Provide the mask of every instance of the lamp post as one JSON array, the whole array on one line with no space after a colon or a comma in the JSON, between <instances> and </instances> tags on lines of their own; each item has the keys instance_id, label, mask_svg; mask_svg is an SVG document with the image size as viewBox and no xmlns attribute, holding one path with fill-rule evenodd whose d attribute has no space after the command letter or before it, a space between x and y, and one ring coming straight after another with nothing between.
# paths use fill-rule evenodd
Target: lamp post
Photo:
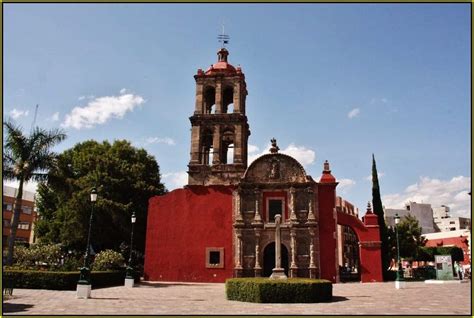
<instances>
[{"instance_id":1,"label":"lamp post","mask_svg":"<svg viewBox=\"0 0 474 318\"><path fill-rule=\"evenodd\" d=\"M397 269L395 285L396 289L399 289L403 288L404 280L402 266L400 256L399 240L398 231L398 225L400 221L400 217L397 213L394 218L395 224L396 235L397 247L397 257L398 269Z\"/></svg>"},{"instance_id":2,"label":"lamp post","mask_svg":"<svg viewBox=\"0 0 474 318\"><path fill-rule=\"evenodd\" d=\"M133 212L131 218L131 225L132 223L131 231L130 252L128 263L128 265L126 269L125 286L128 287L133 287L134 285L133 269L132 264L133 243L134 223L135 225L136 219L135 212Z\"/></svg>"},{"instance_id":3,"label":"lamp post","mask_svg":"<svg viewBox=\"0 0 474 318\"><path fill-rule=\"evenodd\" d=\"M77 298L90 298L91 288L89 263L90 251L91 232L93 217L94 209L94 205L97 200L97 191L95 187L91 189L90 196L90 200L92 204L90 218L89 223L87 243L86 248L83 267L80 270L80 278L77 285Z\"/></svg>"}]
</instances>

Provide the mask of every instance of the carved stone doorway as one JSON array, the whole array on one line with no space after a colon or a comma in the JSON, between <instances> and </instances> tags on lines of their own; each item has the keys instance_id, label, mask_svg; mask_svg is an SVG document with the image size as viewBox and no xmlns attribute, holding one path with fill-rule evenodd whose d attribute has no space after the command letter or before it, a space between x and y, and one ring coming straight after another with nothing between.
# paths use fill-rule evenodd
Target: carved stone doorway
<instances>
[{"instance_id":1,"label":"carved stone doorway","mask_svg":"<svg viewBox=\"0 0 474 318\"><path fill-rule=\"evenodd\" d=\"M262 277L269 277L272 273L272 271L275 266L275 243L273 242L267 245L264 250L263 257L263 270ZM288 270L289 266L288 257L288 251L286 247L281 243L281 265L284 270L286 275L288 276Z\"/></svg>"}]
</instances>

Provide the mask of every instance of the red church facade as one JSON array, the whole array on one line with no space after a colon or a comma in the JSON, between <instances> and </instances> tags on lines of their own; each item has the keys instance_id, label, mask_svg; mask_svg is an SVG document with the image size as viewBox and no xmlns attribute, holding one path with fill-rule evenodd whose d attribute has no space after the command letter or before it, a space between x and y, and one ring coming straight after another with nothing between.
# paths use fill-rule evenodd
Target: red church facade
<instances>
[{"instance_id":1,"label":"red church facade","mask_svg":"<svg viewBox=\"0 0 474 318\"><path fill-rule=\"evenodd\" d=\"M336 191L337 183L326 160L319 182L314 181L294 158L278 153L279 149L274 138L269 154L263 155L247 166L247 144L250 133L245 112L245 99L247 92L244 76L240 68L235 68L227 62L228 51L223 47L218 53L218 62L205 72L198 70L196 78L196 105L194 114L191 118L192 130L188 185L161 196L151 198L149 202L145 256L145 279L155 281L222 282L231 277L251 277L268 276L274 263L275 237L274 215L282 214L282 264L288 276L320 278L338 282L337 241L336 224L346 225L353 229L359 240L361 282L382 281L382 275L379 232L377 218L369 209L361 222L356 216L336 211ZM231 147L234 151L230 159L228 151Z\"/></svg>"}]
</instances>

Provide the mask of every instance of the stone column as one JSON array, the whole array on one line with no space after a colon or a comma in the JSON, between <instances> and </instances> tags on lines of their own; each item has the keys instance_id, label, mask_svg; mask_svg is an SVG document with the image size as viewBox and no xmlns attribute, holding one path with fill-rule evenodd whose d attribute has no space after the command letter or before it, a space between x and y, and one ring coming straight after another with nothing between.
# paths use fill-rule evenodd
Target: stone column
<instances>
[{"instance_id":1,"label":"stone column","mask_svg":"<svg viewBox=\"0 0 474 318\"><path fill-rule=\"evenodd\" d=\"M274 269L272 271L272 275L271 273L270 279L287 279L287 276L286 276L283 268L281 268L281 234L280 229L281 219L281 215L277 214L275 217L275 264L276 264Z\"/></svg>"},{"instance_id":2,"label":"stone column","mask_svg":"<svg viewBox=\"0 0 474 318\"><path fill-rule=\"evenodd\" d=\"M242 277L243 268L242 265L242 234L240 230L239 230L237 231L236 232L236 248L235 246L236 256L235 260L234 275L236 277Z\"/></svg>"},{"instance_id":3,"label":"stone column","mask_svg":"<svg viewBox=\"0 0 474 318\"><path fill-rule=\"evenodd\" d=\"M234 163L239 164L243 162L242 158L243 152L242 154L243 136L243 129L242 124L236 124L234 130L235 128L234 143Z\"/></svg>"},{"instance_id":4,"label":"stone column","mask_svg":"<svg viewBox=\"0 0 474 318\"><path fill-rule=\"evenodd\" d=\"M260 257L260 231L256 229L255 230L255 265L254 269L255 277L261 277L261 272L262 270L259 259Z\"/></svg>"},{"instance_id":5,"label":"stone column","mask_svg":"<svg viewBox=\"0 0 474 318\"><path fill-rule=\"evenodd\" d=\"M196 86L196 95L195 114L200 114L205 113L204 109L203 92L203 84L201 83L197 83Z\"/></svg>"},{"instance_id":6,"label":"stone column","mask_svg":"<svg viewBox=\"0 0 474 318\"><path fill-rule=\"evenodd\" d=\"M316 278L316 268L317 270L314 260L314 231L310 229L309 231L310 239L309 253L310 257L310 261L309 268L310 278Z\"/></svg>"},{"instance_id":7,"label":"stone column","mask_svg":"<svg viewBox=\"0 0 474 318\"><path fill-rule=\"evenodd\" d=\"M241 86L239 81L238 81L234 83L233 92L233 99L234 109L234 113L240 113L241 111L241 101L240 97L241 93Z\"/></svg>"},{"instance_id":8,"label":"stone column","mask_svg":"<svg viewBox=\"0 0 474 318\"><path fill-rule=\"evenodd\" d=\"M296 191L294 187L290 187L290 194L289 203L290 215L290 219L291 223L295 223L297 222L297 218L295 208L296 210L296 204L295 195Z\"/></svg>"},{"instance_id":9,"label":"stone column","mask_svg":"<svg viewBox=\"0 0 474 318\"><path fill-rule=\"evenodd\" d=\"M213 140L213 157L212 164L220 164L220 152L221 138L221 134L220 127L221 126L217 125L215 127L214 125Z\"/></svg>"},{"instance_id":10,"label":"stone column","mask_svg":"<svg viewBox=\"0 0 474 318\"><path fill-rule=\"evenodd\" d=\"M313 206L314 192L312 188L310 186L307 190L309 198L308 203L308 213L307 222L310 224L314 224L316 223L316 219L314 213Z\"/></svg>"},{"instance_id":11,"label":"stone column","mask_svg":"<svg viewBox=\"0 0 474 318\"><path fill-rule=\"evenodd\" d=\"M262 224L262 219L259 211L260 203L260 196L261 194L260 190L256 189L254 190L255 198L255 211L254 222L253 220L252 224Z\"/></svg>"},{"instance_id":12,"label":"stone column","mask_svg":"<svg viewBox=\"0 0 474 318\"><path fill-rule=\"evenodd\" d=\"M243 224L242 212L241 205L241 198L240 194L241 194L239 189L238 189L233 192L234 198L235 208L234 206L235 219L235 223L238 224Z\"/></svg>"},{"instance_id":13,"label":"stone column","mask_svg":"<svg viewBox=\"0 0 474 318\"><path fill-rule=\"evenodd\" d=\"M293 228L290 233L291 241L291 258L290 273L290 277L297 277L297 272L298 268L296 262L297 249L296 244L296 232Z\"/></svg>"},{"instance_id":14,"label":"stone column","mask_svg":"<svg viewBox=\"0 0 474 318\"><path fill-rule=\"evenodd\" d=\"M215 94L215 99L216 109L215 113L217 114L221 114L222 113L223 105L222 97L223 95L222 88L222 84L220 81L216 83Z\"/></svg>"},{"instance_id":15,"label":"stone column","mask_svg":"<svg viewBox=\"0 0 474 318\"><path fill-rule=\"evenodd\" d=\"M200 127L198 126L192 126L191 133L191 157L190 164L198 164L200 159L200 155L199 157L200 151Z\"/></svg>"}]
</instances>

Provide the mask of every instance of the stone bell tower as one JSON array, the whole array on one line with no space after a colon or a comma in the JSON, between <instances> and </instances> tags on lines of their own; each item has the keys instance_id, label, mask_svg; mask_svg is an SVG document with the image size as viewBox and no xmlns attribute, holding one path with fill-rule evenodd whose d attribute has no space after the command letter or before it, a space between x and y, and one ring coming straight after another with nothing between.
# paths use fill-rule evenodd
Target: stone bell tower
<instances>
[{"instance_id":1,"label":"stone bell tower","mask_svg":"<svg viewBox=\"0 0 474 318\"><path fill-rule=\"evenodd\" d=\"M196 99L194 115L190 117L192 127L190 161L188 165L188 185L228 185L237 184L247 168L247 145L250 132L246 114L246 107L245 102L247 93L245 77L240 67L236 68L228 63L228 50L223 46L218 52L218 61L205 71L199 69L194 77L196 82Z\"/></svg>"}]
</instances>

